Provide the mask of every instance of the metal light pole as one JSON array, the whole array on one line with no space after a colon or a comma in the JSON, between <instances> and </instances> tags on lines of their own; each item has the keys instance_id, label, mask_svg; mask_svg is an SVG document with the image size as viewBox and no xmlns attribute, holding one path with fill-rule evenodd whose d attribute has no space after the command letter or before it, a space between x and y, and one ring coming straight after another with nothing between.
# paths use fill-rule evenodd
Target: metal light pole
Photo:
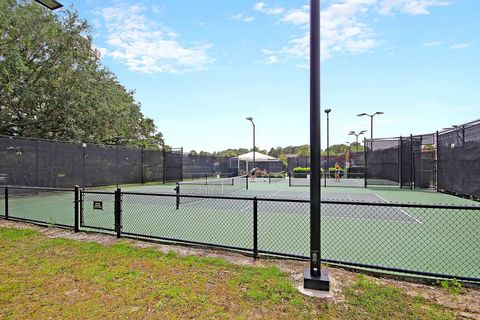
<instances>
[{"instance_id":1,"label":"metal light pole","mask_svg":"<svg viewBox=\"0 0 480 320\"><path fill-rule=\"evenodd\" d=\"M60 8L64 6L56 0L36 0L34 1L46 7L51 10L55 10Z\"/></svg>"},{"instance_id":2,"label":"metal light pole","mask_svg":"<svg viewBox=\"0 0 480 320\"><path fill-rule=\"evenodd\" d=\"M255 125L253 121L253 118L251 117L247 117L246 120L250 121L252 123L253 127L253 168L255 168L256 167L255 162L255 151L256 153L255 148L256 150L255 143Z\"/></svg>"},{"instance_id":3,"label":"metal light pole","mask_svg":"<svg viewBox=\"0 0 480 320\"><path fill-rule=\"evenodd\" d=\"M327 153L326 166L324 174L324 185L326 188L327 184L327 177L329 174L329 114L331 111L331 109L325 109L324 111L327 115L327 150L326 148Z\"/></svg>"},{"instance_id":4,"label":"metal light pole","mask_svg":"<svg viewBox=\"0 0 480 320\"><path fill-rule=\"evenodd\" d=\"M356 133L355 131L351 131L347 134L349 135L353 135L356 136L356 153L358 153L358 144L359 146L358 140L359 136L366 133L368 131L364 130L360 131L362 132Z\"/></svg>"},{"instance_id":5,"label":"metal light pole","mask_svg":"<svg viewBox=\"0 0 480 320\"><path fill-rule=\"evenodd\" d=\"M385 113L383 112L377 112L373 114L370 114L372 115L366 113L362 113L357 115L358 117L365 116L369 116L371 119L371 144L373 147L373 120L374 116L379 115L381 115Z\"/></svg>"},{"instance_id":6,"label":"metal light pole","mask_svg":"<svg viewBox=\"0 0 480 320\"><path fill-rule=\"evenodd\" d=\"M304 288L325 291L329 291L329 280L327 270L321 270L321 230L320 226L321 206L321 159L320 108L320 0L311 0L310 3L310 126L311 168L310 193L310 267L304 270Z\"/></svg>"}]
</instances>

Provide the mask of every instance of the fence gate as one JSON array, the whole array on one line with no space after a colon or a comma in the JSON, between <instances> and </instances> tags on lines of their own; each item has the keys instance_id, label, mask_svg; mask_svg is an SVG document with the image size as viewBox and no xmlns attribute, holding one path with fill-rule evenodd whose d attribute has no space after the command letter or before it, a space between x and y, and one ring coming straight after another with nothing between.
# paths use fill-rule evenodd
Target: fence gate
<instances>
[{"instance_id":1,"label":"fence gate","mask_svg":"<svg viewBox=\"0 0 480 320\"><path fill-rule=\"evenodd\" d=\"M99 192L80 190L80 227L85 228L108 231L115 231L116 201L116 192Z\"/></svg>"}]
</instances>

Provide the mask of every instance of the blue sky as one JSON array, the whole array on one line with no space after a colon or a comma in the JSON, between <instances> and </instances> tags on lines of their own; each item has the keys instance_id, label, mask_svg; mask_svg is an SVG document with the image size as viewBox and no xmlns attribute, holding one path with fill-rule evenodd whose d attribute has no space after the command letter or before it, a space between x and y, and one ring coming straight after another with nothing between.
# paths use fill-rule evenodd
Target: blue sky
<instances>
[{"instance_id":1,"label":"blue sky","mask_svg":"<svg viewBox=\"0 0 480 320\"><path fill-rule=\"evenodd\" d=\"M180 0L122 1L94 0L80 1L62 0L65 6L72 4L93 27L94 44L102 53L102 62L111 69L126 88L136 90L135 98L141 103L143 113L153 119L169 145L198 150L216 151L228 148L249 147L251 143L251 126L244 118L252 115L257 126L257 147L266 148L309 143L309 81L308 64L309 10L308 1L298 0ZM331 144L354 140L346 134L351 130L369 130L369 119L356 117L357 113L381 111L386 113L376 119L374 136L384 137L433 132L442 128L480 118L480 58L480 1L474 0L321 0L322 22L321 87L323 108L331 108ZM325 141L325 125L321 137Z\"/></svg>"}]
</instances>

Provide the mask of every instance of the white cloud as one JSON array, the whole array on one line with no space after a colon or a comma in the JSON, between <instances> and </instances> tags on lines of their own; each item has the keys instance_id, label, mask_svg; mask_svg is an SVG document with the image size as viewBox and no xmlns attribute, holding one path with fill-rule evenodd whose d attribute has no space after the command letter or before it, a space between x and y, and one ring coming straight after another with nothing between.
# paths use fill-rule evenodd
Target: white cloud
<instances>
[{"instance_id":1,"label":"white cloud","mask_svg":"<svg viewBox=\"0 0 480 320\"><path fill-rule=\"evenodd\" d=\"M285 10L283 7L271 7L273 8L267 7L267 5L263 2L257 2L259 3L255 3L254 8L255 11L258 11L264 13L268 15L274 15L274 16L282 14Z\"/></svg>"},{"instance_id":2,"label":"white cloud","mask_svg":"<svg viewBox=\"0 0 480 320\"><path fill-rule=\"evenodd\" d=\"M236 14L231 17L232 20L237 20L245 22L250 22L254 21L255 18L250 16L246 16L243 14Z\"/></svg>"},{"instance_id":3,"label":"white cloud","mask_svg":"<svg viewBox=\"0 0 480 320\"><path fill-rule=\"evenodd\" d=\"M259 2L254 5L254 10L262 12L264 11L266 6L264 2Z\"/></svg>"},{"instance_id":4,"label":"white cloud","mask_svg":"<svg viewBox=\"0 0 480 320\"><path fill-rule=\"evenodd\" d=\"M172 30L147 18L144 14L146 8L140 5L134 5L128 6L118 5L102 9L99 13L103 20L108 33L106 42L110 46L104 51L106 55L124 63L132 70L143 73L168 73L177 74L192 71L205 70L214 60L206 53L212 44L185 44L178 41L179 35Z\"/></svg>"},{"instance_id":5,"label":"white cloud","mask_svg":"<svg viewBox=\"0 0 480 320\"><path fill-rule=\"evenodd\" d=\"M470 43L457 43L452 45L451 44L450 49L456 50L454 49L462 49L467 48L472 46L472 44Z\"/></svg>"},{"instance_id":6,"label":"white cloud","mask_svg":"<svg viewBox=\"0 0 480 320\"><path fill-rule=\"evenodd\" d=\"M297 9L293 9L295 10L291 10L281 18L281 21L285 23L291 23L295 25L308 25L310 20L309 12L307 10Z\"/></svg>"},{"instance_id":7,"label":"white cloud","mask_svg":"<svg viewBox=\"0 0 480 320\"><path fill-rule=\"evenodd\" d=\"M412 15L430 14L429 8L439 6L446 6L450 5L453 1L441 0L383 0L379 1L378 8L378 13L385 15L392 15L396 11Z\"/></svg>"},{"instance_id":8,"label":"white cloud","mask_svg":"<svg viewBox=\"0 0 480 320\"><path fill-rule=\"evenodd\" d=\"M277 56L273 55L269 56L268 56L265 61L266 64L270 65L279 63L279 60Z\"/></svg>"},{"instance_id":9,"label":"white cloud","mask_svg":"<svg viewBox=\"0 0 480 320\"><path fill-rule=\"evenodd\" d=\"M430 14L429 8L433 7L450 5L453 1L439 0L330 0L321 12L321 60L330 58L337 53L356 53L367 52L380 45L375 32L369 24L372 20L371 14L392 15L398 12L411 15ZM296 36L280 49L267 53L263 52L267 56L276 55L279 61L287 61L291 59L301 59L309 61L309 32L305 32L300 36ZM298 8L289 10L279 16L279 22L304 28L309 26L310 14L309 5L304 5ZM259 2L254 5L254 10L267 14L268 8L264 2ZM427 46L439 45L443 43L431 42L422 45Z\"/></svg>"},{"instance_id":10,"label":"white cloud","mask_svg":"<svg viewBox=\"0 0 480 320\"><path fill-rule=\"evenodd\" d=\"M429 47L438 46L444 44L444 42L440 41L433 41L431 42L424 43L421 45L425 47Z\"/></svg>"}]
</instances>

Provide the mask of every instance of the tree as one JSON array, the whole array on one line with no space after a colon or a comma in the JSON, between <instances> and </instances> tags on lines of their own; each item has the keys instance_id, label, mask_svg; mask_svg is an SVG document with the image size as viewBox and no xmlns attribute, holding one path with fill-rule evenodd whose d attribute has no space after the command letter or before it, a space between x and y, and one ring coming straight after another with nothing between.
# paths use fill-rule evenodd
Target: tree
<instances>
[{"instance_id":1,"label":"tree","mask_svg":"<svg viewBox=\"0 0 480 320\"><path fill-rule=\"evenodd\" d=\"M303 157L310 156L310 149L309 145L303 145L297 148L295 153L299 156Z\"/></svg>"},{"instance_id":2,"label":"tree","mask_svg":"<svg viewBox=\"0 0 480 320\"><path fill-rule=\"evenodd\" d=\"M140 110L140 104L133 99L134 91L127 91L117 80L113 73L101 65L99 52L93 48L90 27L85 20L80 19L77 12L66 8L59 16L40 6L26 1L2 0L0 5L0 84L0 134L16 136L35 137L68 141L136 146L159 149L163 138L162 134L157 132L153 120L144 117Z\"/></svg>"}]
</instances>

